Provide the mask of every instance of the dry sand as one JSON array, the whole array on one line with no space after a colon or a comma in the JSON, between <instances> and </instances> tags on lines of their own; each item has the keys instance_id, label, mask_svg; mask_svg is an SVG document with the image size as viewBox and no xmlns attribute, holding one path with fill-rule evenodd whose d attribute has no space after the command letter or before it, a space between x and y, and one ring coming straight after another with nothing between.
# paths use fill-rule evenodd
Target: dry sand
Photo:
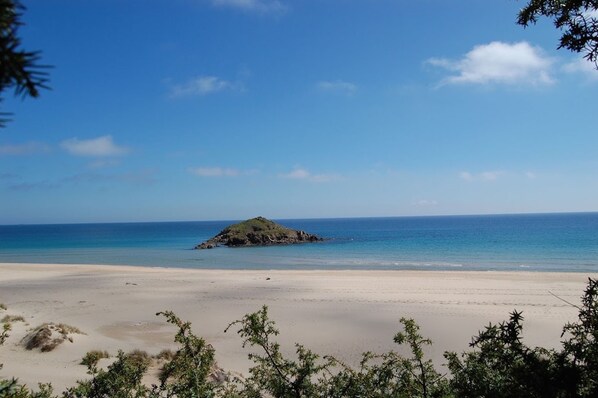
<instances>
[{"instance_id":1,"label":"dry sand","mask_svg":"<svg viewBox=\"0 0 598 398\"><path fill-rule=\"evenodd\" d=\"M155 315L158 310L173 310L182 318L192 322L194 331L214 346L218 363L227 370L245 372L250 364L247 360L247 351L234 331L222 332L230 322L267 304L281 332L279 340L287 352L293 352L293 343L299 342L321 354L331 354L354 364L363 351L381 352L396 348L392 341L401 317L412 317L420 324L424 335L431 338L435 343L429 354L438 364L442 364L444 350L464 351L473 336L489 322L505 320L513 309L524 311L524 338L528 344L558 348L563 324L576 319L577 309L550 294L578 305L588 277L598 278L598 274L564 273L429 271L262 271L194 270L109 266L30 264L0 264L0 302L9 308L0 314L22 315L27 321L14 323L10 338L0 349L1 377L18 376L20 381L36 387L37 382L52 382L58 391L86 376L84 366L78 364L86 352L93 349L106 350L114 355L119 350L143 349L154 355L164 348L173 348L174 327ZM19 343L27 330L45 322L66 323L82 330L86 335L75 335L72 343L67 341L52 352L27 351Z\"/></svg>"}]
</instances>

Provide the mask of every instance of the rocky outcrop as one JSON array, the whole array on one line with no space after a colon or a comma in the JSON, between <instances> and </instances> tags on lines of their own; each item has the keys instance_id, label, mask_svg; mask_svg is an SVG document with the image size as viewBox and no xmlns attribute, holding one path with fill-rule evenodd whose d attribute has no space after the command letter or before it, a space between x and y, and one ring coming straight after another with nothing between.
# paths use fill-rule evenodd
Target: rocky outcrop
<instances>
[{"instance_id":1,"label":"rocky outcrop","mask_svg":"<svg viewBox=\"0 0 598 398\"><path fill-rule=\"evenodd\" d=\"M212 238L196 246L195 249L210 249L222 245L230 247L257 246L262 246L292 244L322 241L323 239L315 235L310 234L303 231L290 229L274 222L263 217L257 217L228 227Z\"/></svg>"}]
</instances>

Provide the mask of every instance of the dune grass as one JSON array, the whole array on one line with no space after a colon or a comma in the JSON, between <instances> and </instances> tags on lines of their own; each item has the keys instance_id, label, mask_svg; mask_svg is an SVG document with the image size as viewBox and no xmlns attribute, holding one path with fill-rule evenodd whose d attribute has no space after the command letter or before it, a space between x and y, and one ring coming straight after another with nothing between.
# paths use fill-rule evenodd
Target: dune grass
<instances>
[{"instance_id":1,"label":"dune grass","mask_svg":"<svg viewBox=\"0 0 598 398\"><path fill-rule=\"evenodd\" d=\"M65 324L45 323L35 328L23 338L22 342L27 350L40 349L41 352L48 352L53 350L65 341L73 342L72 334L85 334L78 328Z\"/></svg>"},{"instance_id":2,"label":"dune grass","mask_svg":"<svg viewBox=\"0 0 598 398\"><path fill-rule=\"evenodd\" d=\"M23 316L19 315L5 315L0 322L3 323L23 322L25 322L25 318Z\"/></svg>"}]
</instances>

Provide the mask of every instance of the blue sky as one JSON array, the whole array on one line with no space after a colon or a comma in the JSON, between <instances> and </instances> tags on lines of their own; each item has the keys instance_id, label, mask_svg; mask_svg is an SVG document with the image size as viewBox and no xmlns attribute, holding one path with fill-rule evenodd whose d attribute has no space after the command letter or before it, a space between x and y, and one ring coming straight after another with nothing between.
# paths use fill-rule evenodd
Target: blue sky
<instances>
[{"instance_id":1,"label":"blue sky","mask_svg":"<svg viewBox=\"0 0 598 398\"><path fill-rule=\"evenodd\" d=\"M7 92L1 110L12 112L14 120L0 131L0 224L135 221L240 219L260 215L275 218L382 216L581 211L598 211L598 137L595 120L598 73L577 55L557 48L559 34L547 20L525 30L514 22L522 1L436 0L409 1L395 0L28 0L22 31L24 48L42 50L43 62L50 65L50 90L37 99L17 99Z\"/></svg>"}]
</instances>

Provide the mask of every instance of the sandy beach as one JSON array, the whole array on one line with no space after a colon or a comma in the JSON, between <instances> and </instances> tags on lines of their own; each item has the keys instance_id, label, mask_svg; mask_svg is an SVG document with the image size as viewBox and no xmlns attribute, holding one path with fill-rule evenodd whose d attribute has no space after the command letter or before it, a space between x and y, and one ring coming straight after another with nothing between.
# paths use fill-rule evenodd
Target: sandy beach
<instances>
[{"instance_id":1,"label":"sandy beach","mask_svg":"<svg viewBox=\"0 0 598 398\"><path fill-rule=\"evenodd\" d=\"M524 311L524 338L528 344L558 347L563 324L576 319L577 309L562 300L577 304L589 277L597 278L598 274L565 273L430 271L260 271L196 270L110 266L29 264L0 264L0 300L7 308L0 315L22 315L26 322L15 322L9 338L0 349L0 363L4 363L0 377L14 376L33 387L39 382L52 382L58 391L86 376L86 368L78 363L87 351L94 349L105 350L114 355L119 350L142 349L153 355L165 348L174 348L174 328L155 315L157 311L174 310L181 318L193 322L193 329L215 347L217 361L224 369L243 373L248 369L247 351L234 331L223 332L230 322L267 304L281 332L279 340L286 351L293 352L293 342L301 343L319 353L334 355L350 363L356 363L363 351L381 352L397 348L392 341L401 317L412 317L420 324L423 334L435 342L429 354L438 364L442 364L444 350L464 351L473 336L489 322L505 320L513 309ZM86 334L77 335L50 352L28 351L19 343L28 330L46 322L65 323L78 328Z\"/></svg>"}]
</instances>

